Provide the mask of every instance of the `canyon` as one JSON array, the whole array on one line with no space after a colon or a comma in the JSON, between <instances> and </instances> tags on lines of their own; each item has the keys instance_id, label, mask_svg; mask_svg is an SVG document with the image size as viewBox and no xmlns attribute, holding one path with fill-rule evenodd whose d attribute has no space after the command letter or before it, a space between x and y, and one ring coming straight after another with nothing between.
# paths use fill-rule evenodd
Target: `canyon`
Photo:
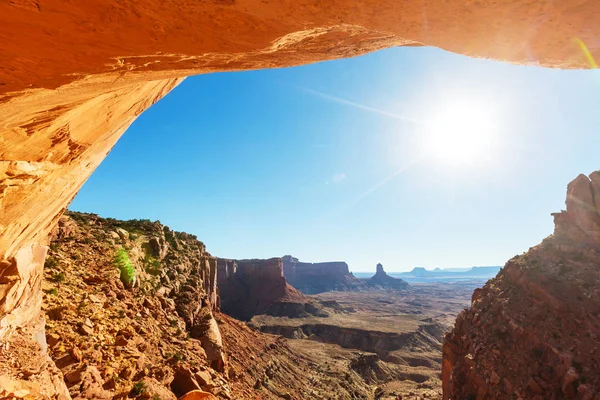
<instances>
[{"instance_id":1,"label":"canyon","mask_svg":"<svg viewBox=\"0 0 600 400\"><path fill-rule=\"evenodd\" d=\"M397 395L411 393L434 398L441 396L441 344L443 335L458 312L468 304L471 288L460 288L424 286L416 290L384 290L327 292L316 296L302 295L283 279L282 259L254 260L231 260L213 257L194 235L173 231L157 221L141 220L120 221L91 214L66 212L53 232L44 272L42 312L47 320L45 341L49 355L59 370L70 396L75 399L151 398L174 399L193 391L226 399L249 398L374 398L395 399ZM36 364L27 358L30 348L17 342L4 355L9 366L26 370L24 377L33 377L46 370L48 363ZM21 379L11 392L14 398L44 398L44 388L26 379ZM133 265L135 283L126 286L115 257L123 249ZM231 318L222 311L251 318L248 324ZM2 385L1 393L10 397L10 389Z\"/></svg>"},{"instance_id":2,"label":"canyon","mask_svg":"<svg viewBox=\"0 0 600 400\"><path fill-rule=\"evenodd\" d=\"M470 56L558 68L590 68L598 56L598 3L592 0L568 2L502 1L465 2L424 0L365 2L341 0L325 3L305 1L153 1L107 3L95 0L75 4L51 0L12 0L0 4L0 36L4 38L0 56L0 320L0 377L4 392L37 398L68 398L98 391L99 370L71 371L83 379L75 390L66 386L59 363L49 359L42 305L50 269L45 267L50 237L70 201L134 119L179 84L185 76L203 73L289 66L358 55L392 46L434 46ZM597 206L598 175L581 176L568 186L567 211L555 215L556 233L525 255L512 259L496 278L474 294L472 307L458 317L455 329L445 337L443 366L444 398L483 398L540 397L550 392L556 398L598 399L598 272L596 266L599 235ZM223 365L213 310L220 302L214 289L216 261L198 247L192 263L197 278L186 276L186 261L182 259L182 281L202 282L203 293L179 287L181 326L197 336L211 366L218 374ZM262 341L251 331L223 316L224 342L243 336L283 354L285 367L304 379L316 373L285 356L294 352L273 338ZM285 394L279 388L262 376L258 385L271 393ZM244 346L231 347L240 365L252 364L243 357ZM81 324L81 332L96 328L99 321ZM159 316L158 306L143 306ZM84 268L77 279L89 279ZM81 356L74 350L70 357L76 360ZM155 248L164 249L158 237ZM184 371L177 376L189 382ZM65 318L75 318L68 309Z\"/></svg>"}]
</instances>

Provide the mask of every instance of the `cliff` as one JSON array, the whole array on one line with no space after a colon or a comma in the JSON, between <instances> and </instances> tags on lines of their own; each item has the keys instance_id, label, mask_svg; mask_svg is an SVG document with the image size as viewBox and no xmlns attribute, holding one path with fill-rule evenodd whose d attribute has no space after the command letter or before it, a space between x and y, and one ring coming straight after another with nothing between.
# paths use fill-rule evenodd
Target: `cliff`
<instances>
[{"instance_id":1,"label":"cliff","mask_svg":"<svg viewBox=\"0 0 600 400\"><path fill-rule=\"evenodd\" d=\"M287 255L282 258L284 275L288 282L294 287L304 293L311 294L315 294L330 291L364 290L365 286L363 282L350 273L348 266L345 262L331 262L311 263L299 262L297 258Z\"/></svg>"},{"instance_id":2,"label":"cliff","mask_svg":"<svg viewBox=\"0 0 600 400\"><path fill-rule=\"evenodd\" d=\"M443 373L444 399L476 398L481 399L545 398L592 399L600 398L600 304L600 172L595 172L588 177L580 175L568 185L566 211L554 214L555 224L554 234L522 255L509 260L497 276L473 294L471 307L458 316L454 329L446 335L443 348Z\"/></svg>"},{"instance_id":3,"label":"cliff","mask_svg":"<svg viewBox=\"0 0 600 400\"><path fill-rule=\"evenodd\" d=\"M287 283L283 275L283 264L281 258L242 260L229 260L220 258L217 263L218 267L218 286L222 301L221 305L222 311L238 319L247 320L258 314L266 314L276 316L298 317L309 314L320 314L319 307L311 300Z\"/></svg>"}]
</instances>

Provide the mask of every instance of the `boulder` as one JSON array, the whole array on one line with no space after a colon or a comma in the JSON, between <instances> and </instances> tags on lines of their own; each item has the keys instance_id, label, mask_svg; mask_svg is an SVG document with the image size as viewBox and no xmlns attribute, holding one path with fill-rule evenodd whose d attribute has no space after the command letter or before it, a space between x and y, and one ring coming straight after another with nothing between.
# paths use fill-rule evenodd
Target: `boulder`
<instances>
[{"instance_id":1,"label":"boulder","mask_svg":"<svg viewBox=\"0 0 600 400\"><path fill-rule=\"evenodd\" d=\"M203 390L195 390L186 394L178 400L218 400L217 397L210 393L202 391Z\"/></svg>"},{"instance_id":2,"label":"boulder","mask_svg":"<svg viewBox=\"0 0 600 400\"><path fill-rule=\"evenodd\" d=\"M191 391L198 390L202 389L200 385L195 378L193 372L187 368L183 367L179 367L175 372L173 380L170 385L171 389L173 393L180 397Z\"/></svg>"},{"instance_id":3,"label":"boulder","mask_svg":"<svg viewBox=\"0 0 600 400\"><path fill-rule=\"evenodd\" d=\"M153 400L157 398L164 400L177 400L177 396L170 390L161 384L155 379L150 377L144 377L141 381L143 384L143 388L141 394L136 398L141 399L149 399Z\"/></svg>"},{"instance_id":4,"label":"boulder","mask_svg":"<svg viewBox=\"0 0 600 400\"><path fill-rule=\"evenodd\" d=\"M129 239L130 235L129 232L122 228L116 228L116 232L120 238L121 240L125 240Z\"/></svg>"}]
</instances>

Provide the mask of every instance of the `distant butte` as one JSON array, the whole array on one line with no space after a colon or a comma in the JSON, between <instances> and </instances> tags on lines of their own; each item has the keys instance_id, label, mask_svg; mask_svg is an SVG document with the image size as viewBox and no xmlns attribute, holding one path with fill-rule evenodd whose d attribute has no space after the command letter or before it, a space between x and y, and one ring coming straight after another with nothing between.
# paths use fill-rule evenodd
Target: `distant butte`
<instances>
[{"instance_id":1,"label":"distant butte","mask_svg":"<svg viewBox=\"0 0 600 400\"><path fill-rule=\"evenodd\" d=\"M380 287L384 289L390 289L399 290L408 288L409 284L405 281L401 279L394 278L390 276L385 272L382 264L378 263L376 267L376 273L374 276L367 280L367 285L374 287Z\"/></svg>"}]
</instances>

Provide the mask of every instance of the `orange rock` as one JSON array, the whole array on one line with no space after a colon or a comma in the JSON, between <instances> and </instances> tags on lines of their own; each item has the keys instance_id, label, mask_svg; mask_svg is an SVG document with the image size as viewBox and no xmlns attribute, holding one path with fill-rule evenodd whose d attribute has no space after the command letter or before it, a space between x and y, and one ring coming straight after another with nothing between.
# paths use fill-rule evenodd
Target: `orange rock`
<instances>
[{"instance_id":1,"label":"orange rock","mask_svg":"<svg viewBox=\"0 0 600 400\"><path fill-rule=\"evenodd\" d=\"M180 400L219 400L215 396L210 393L202 391L203 390L195 390L190 392L189 392L179 399Z\"/></svg>"}]
</instances>

